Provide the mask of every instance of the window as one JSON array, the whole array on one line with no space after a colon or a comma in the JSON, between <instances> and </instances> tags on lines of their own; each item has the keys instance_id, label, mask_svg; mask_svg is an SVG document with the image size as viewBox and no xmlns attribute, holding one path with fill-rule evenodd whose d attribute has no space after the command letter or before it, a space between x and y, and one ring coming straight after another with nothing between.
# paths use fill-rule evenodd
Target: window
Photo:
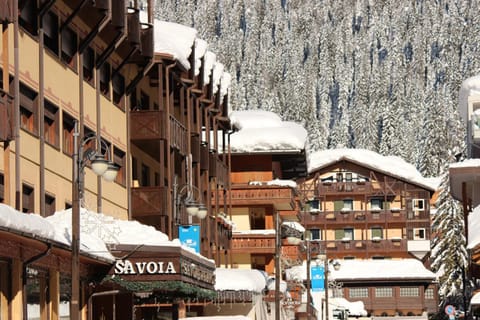
<instances>
[{"instance_id":1,"label":"window","mask_svg":"<svg viewBox=\"0 0 480 320\"><path fill-rule=\"evenodd\" d=\"M49 291L48 285L49 283L48 270L38 268L26 267L26 278L25 280L26 284L25 288L26 302L29 306L34 306L31 308L27 308L27 314L25 319L41 319L40 310L47 309L46 300L40 297Z\"/></svg>"},{"instance_id":2,"label":"window","mask_svg":"<svg viewBox=\"0 0 480 320\"><path fill-rule=\"evenodd\" d=\"M74 148L73 144L74 136L73 138L74 130L74 118L64 112L63 115L63 130L62 128L63 135L63 139L62 144L63 152L68 155L73 155Z\"/></svg>"},{"instance_id":3,"label":"window","mask_svg":"<svg viewBox=\"0 0 480 320\"><path fill-rule=\"evenodd\" d=\"M84 51L82 55L83 59L83 72L84 80L93 85L94 75L94 64L95 54L94 50L90 47L87 47Z\"/></svg>"},{"instance_id":4,"label":"window","mask_svg":"<svg viewBox=\"0 0 480 320\"><path fill-rule=\"evenodd\" d=\"M425 240L426 238L426 233L425 228L414 228L413 231L413 235L414 235L413 239L416 240Z\"/></svg>"},{"instance_id":5,"label":"window","mask_svg":"<svg viewBox=\"0 0 480 320\"><path fill-rule=\"evenodd\" d=\"M378 227L372 227L371 230L371 239L374 240L378 240L383 239L383 232L382 228Z\"/></svg>"},{"instance_id":6,"label":"window","mask_svg":"<svg viewBox=\"0 0 480 320\"><path fill-rule=\"evenodd\" d=\"M136 158L134 157L132 157L132 180L134 181L134 185L136 180L138 183L138 163Z\"/></svg>"},{"instance_id":7,"label":"window","mask_svg":"<svg viewBox=\"0 0 480 320\"><path fill-rule=\"evenodd\" d=\"M116 177L115 181L123 186L127 185L126 184L126 178L125 171L126 173L125 158L125 152L115 147L114 148L114 155L113 159L115 164L119 165L119 170Z\"/></svg>"},{"instance_id":8,"label":"window","mask_svg":"<svg viewBox=\"0 0 480 320\"><path fill-rule=\"evenodd\" d=\"M20 89L19 87L20 97L20 106L21 128L35 135L39 134L38 133L38 128L37 119L38 115L37 98L37 93L23 84L24 83L20 83Z\"/></svg>"},{"instance_id":9,"label":"window","mask_svg":"<svg viewBox=\"0 0 480 320\"><path fill-rule=\"evenodd\" d=\"M434 292L433 288L427 288L425 291L425 299L432 299L433 301L434 297L435 299Z\"/></svg>"},{"instance_id":10,"label":"window","mask_svg":"<svg viewBox=\"0 0 480 320\"><path fill-rule=\"evenodd\" d=\"M111 75L110 64L106 62L104 62L100 69L100 89L102 93L103 94L108 97L110 88L110 79Z\"/></svg>"},{"instance_id":11,"label":"window","mask_svg":"<svg viewBox=\"0 0 480 320\"><path fill-rule=\"evenodd\" d=\"M23 1L24 6L21 9L19 20L20 26L26 31L32 35L36 36L38 28L37 15L38 9L37 5L37 1Z\"/></svg>"},{"instance_id":12,"label":"window","mask_svg":"<svg viewBox=\"0 0 480 320\"><path fill-rule=\"evenodd\" d=\"M314 200L309 200L307 203L307 211L310 212L317 212L321 211L320 206L320 200L318 199L312 199Z\"/></svg>"},{"instance_id":13,"label":"window","mask_svg":"<svg viewBox=\"0 0 480 320\"><path fill-rule=\"evenodd\" d=\"M78 45L77 35L72 29L67 26L62 30L61 39L61 49L62 47L61 57L62 61L68 65L76 71L77 67L75 56L77 51L77 43Z\"/></svg>"},{"instance_id":14,"label":"window","mask_svg":"<svg viewBox=\"0 0 480 320\"><path fill-rule=\"evenodd\" d=\"M27 185L23 184L22 189L22 212L25 213L33 213L34 211L34 189L31 187Z\"/></svg>"},{"instance_id":15,"label":"window","mask_svg":"<svg viewBox=\"0 0 480 320\"><path fill-rule=\"evenodd\" d=\"M348 182L352 182L353 178L352 174L351 172L347 172L346 174L345 172L345 181Z\"/></svg>"},{"instance_id":16,"label":"window","mask_svg":"<svg viewBox=\"0 0 480 320\"><path fill-rule=\"evenodd\" d=\"M146 165L142 163L141 168L141 185L144 186L149 186L150 184L150 168Z\"/></svg>"},{"instance_id":17,"label":"window","mask_svg":"<svg viewBox=\"0 0 480 320\"><path fill-rule=\"evenodd\" d=\"M54 214L56 210L55 203L55 197L52 195L45 194L45 216L50 216Z\"/></svg>"},{"instance_id":18,"label":"window","mask_svg":"<svg viewBox=\"0 0 480 320\"><path fill-rule=\"evenodd\" d=\"M343 173L340 172L336 174L336 181L339 182L343 182Z\"/></svg>"},{"instance_id":19,"label":"window","mask_svg":"<svg viewBox=\"0 0 480 320\"><path fill-rule=\"evenodd\" d=\"M118 73L114 75L112 81L113 99L113 103L118 106L123 110L124 110L124 102L125 84L125 80L123 76Z\"/></svg>"},{"instance_id":20,"label":"window","mask_svg":"<svg viewBox=\"0 0 480 320\"><path fill-rule=\"evenodd\" d=\"M400 287L400 297L418 297L419 295L419 288L417 287Z\"/></svg>"},{"instance_id":21,"label":"window","mask_svg":"<svg viewBox=\"0 0 480 320\"><path fill-rule=\"evenodd\" d=\"M59 52L59 36L58 32L59 28L59 23L57 15L50 11L45 14L43 18L44 40L45 46L49 49L56 55L58 56Z\"/></svg>"},{"instance_id":22,"label":"window","mask_svg":"<svg viewBox=\"0 0 480 320\"><path fill-rule=\"evenodd\" d=\"M349 290L349 294L350 298L367 298L368 296L368 288L350 288Z\"/></svg>"},{"instance_id":23,"label":"window","mask_svg":"<svg viewBox=\"0 0 480 320\"><path fill-rule=\"evenodd\" d=\"M383 203L382 199L377 198L373 198L370 200L371 210L379 210L383 209Z\"/></svg>"},{"instance_id":24,"label":"window","mask_svg":"<svg viewBox=\"0 0 480 320\"><path fill-rule=\"evenodd\" d=\"M352 228L346 228L344 229L339 229L335 230L335 240L354 240L354 229Z\"/></svg>"},{"instance_id":25,"label":"window","mask_svg":"<svg viewBox=\"0 0 480 320\"><path fill-rule=\"evenodd\" d=\"M388 297L392 297L393 295L393 288L391 287L376 287L375 290L375 297L383 298Z\"/></svg>"},{"instance_id":26,"label":"window","mask_svg":"<svg viewBox=\"0 0 480 320\"><path fill-rule=\"evenodd\" d=\"M59 136L58 129L59 116L58 107L46 100L45 99L44 118L44 137L46 142L55 147L59 148Z\"/></svg>"},{"instance_id":27,"label":"window","mask_svg":"<svg viewBox=\"0 0 480 320\"><path fill-rule=\"evenodd\" d=\"M353 200L351 199L347 199L343 200L343 210L353 210Z\"/></svg>"},{"instance_id":28,"label":"window","mask_svg":"<svg viewBox=\"0 0 480 320\"><path fill-rule=\"evenodd\" d=\"M309 229L310 235L310 239L313 240L321 240L321 234L320 229Z\"/></svg>"},{"instance_id":29,"label":"window","mask_svg":"<svg viewBox=\"0 0 480 320\"><path fill-rule=\"evenodd\" d=\"M416 211L423 211L425 210L424 201L426 200L422 199L414 199L412 200L413 206L413 210Z\"/></svg>"}]
</instances>

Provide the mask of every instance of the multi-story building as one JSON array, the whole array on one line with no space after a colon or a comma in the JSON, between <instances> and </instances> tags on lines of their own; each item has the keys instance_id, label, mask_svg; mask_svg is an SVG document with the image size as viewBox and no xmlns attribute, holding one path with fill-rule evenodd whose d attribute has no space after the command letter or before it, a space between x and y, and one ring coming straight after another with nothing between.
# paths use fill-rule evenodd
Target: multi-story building
<instances>
[{"instance_id":1,"label":"multi-story building","mask_svg":"<svg viewBox=\"0 0 480 320\"><path fill-rule=\"evenodd\" d=\"M145 15L136 1L79 0L26 1L8 0L0 3L0 20L2 24L0 102L0 201L22 212L48 216L57 211L75 206L75 181L79 180L82 207L124 220L136 220L152 226L168 235L170 240L178 238L182 227L198 224L202 231L196 233L199 253L219 261L227 261L231 229L219 212L228 212L226 205L218 207L228 188L227 149L229 76L193 29L153 20L153 9L150 0ZM1 286L0 307L1 317L21 318L27 312L23 297L41 298L42 307L53 317L59 311L55 301L71 280L69 249L62 246L56 259L47 257L49 245L34 237L19 237L4 230L1 239L7 239L10 250L3 250L0 277ZM212 295L213 289L213 271L200 255L159 248L130 248L119 243L112 251L116 256L132 254L135 259L168 259L182 265L181 272L156 287L149 286L158 304L135 317L145 316L160 306L178 314L185 313L186 307L182 299L192 290ZM100 280L89 267L97 264L102 271L112 262L92 262L91 257L80 251L79 263L80 309L86 318L86 304L93 291L110 289L90 286ZM91 160L98 160L94 155L110 161L110 165L119 169L114 181L108 183L95 175ZM134 283L143 281L141 277L115 276L122 281L121 292L129 292L130 303L121 305L133 308ZM43 285L34 295L25 291L21 282L30 276ZM106 314L114 313L113 296L95 299L99 304L103 300ZM81 150L82 176L76 180L74 160ZM194 205L200 213L191 219L186 212ZM41 292L49 292L50 302Z\"/></svg>"},{"instance_id":2,"label":"multi-story building","mask_svg":"<svg viewBox=\"0 0 480 320\"><path fill-rule=\"evenodd\" d=\"M478 291L478 279L480 279L480 238L478 235L478 227L480 224L480 97L479 93L480 83L480 76L474 76L465 80L462 84L459 93L459 112L464 122L467 129L466 141L467 147L467 159L461 162L451 164L449 170L450 185L451 195L462 203L464 215L465 234L470 257L469 265L464 275L474 284L474 288L467 288L464 292L465 299L463 307L468 308L470 301L469 293L473 291ZM476 315L480 314L480 296L477 292L471 300L471 304L472 309ZM468 283L468 281L464 281L464 285Z\"/></svg>"},{"instance_id":3,"label":"multi-story building","mask_svg":"<svg viewBox=\"0 0 480 320\"><path fill-rule=\"evenodd\" d=\"M289 260L288 247L282 246L286 239L279 232L284 221L299 221L299 211L297 186L294 180L306 176L306 131L301 125L283 121L274 113L257 110L231 112L230 119L236 131L230 136L231 158L231 171L230 176L231 188L227 193L225 198L229 206L229 216L234 225L232 237L230 262L233 268L246 269L256 269L265 271L267 277L278 280L283 278L281 271ZM267 288L271 292L265 296L266 309L272 318L275 311L275 289L281 290L273 284ZM221 198L218 204L221 208L225 203Z\"/></svg>"},{"instance_id":4,"label":"multi-story building","mask_svg":"<svg viewBox=\"0 0 480 320\"><path fill-rule=\"evenodd\" d=\"M354 260L349 265L355 264L356 260L388 259L400 266L408 259L419 259L427 268L430 249L430 200L435 190L435 186L421 176L413 167L396 157L384 157L371 151L351 149L323 150L309 156L309 175L299 186L306 203L302 216L302 222L306 230L306 238L316 243L317 251L325 255L327 260ZM436 293L433 274L425 278L405 274L395 280L386 278L378 279L379 274L372 274L355 280L345 275L349 270L342 270L343 277L336 280L343 282L343 296L350 301L364 301L368 313L376 315L413 314L418 315L425 311L436 312ZM391 295L397 299L376 299L374 290L379 286L387 288L393 293L398 291L400 295ZM407 298L403 295L404 287L411 291L407 297L416 303L403 303L400 308L397 302ZM357 294L358 288L362 290L361 295Z\"/></svg>"}]
</instances>

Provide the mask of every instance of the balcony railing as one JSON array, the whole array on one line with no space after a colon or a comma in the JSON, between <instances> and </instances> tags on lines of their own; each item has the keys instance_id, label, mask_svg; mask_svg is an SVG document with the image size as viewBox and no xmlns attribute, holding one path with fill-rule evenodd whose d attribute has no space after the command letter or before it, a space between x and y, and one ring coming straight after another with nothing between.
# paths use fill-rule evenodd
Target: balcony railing
<instances>
[{"instance_id":1,"label":"balcony railing","mask_svg":"<svg viewBox=\"0 0 480 320\"><path fill-rule=\"evenodd\" d=\"M232 186L231 190L227 191L226 198L228 202L231 196L231 205L273 205L278 210L293 210L295 207L295 195L294 190L288 187L260 185L255 185L237 184ZM223 199L219 198L219 205L223 205ZM213 203L216 201L212 198Z\"/></svg>"},{"instance_id":2,"label":"balcony railing","mask_svg":"<svg viewBox=\"0 0 480 320\"><path fill-rule=\"evenodd\" d=\"M132 140L160 140L158 139L166 140L166 134L164 116L164 112L156 110L155 111L147 110L140 110L138 111L132 111L130 114L130 135Z\"/></svg>"},{"instance_id":3,"label":"balcony railing","mask_svg":"<svg viewBox=\"0 0 480 320\"><path fill-rule=\"evenodd\" d=\"M170 143L171 147L175 148L176 149L183 155L187 155L188 150L187 149L187 130L184 125L183 125L177 120L172 116L170 116Z\"/></svg>"},{"instance_id":4,"label":"balcony railing","mask_svg":"<svg viewBox=\"0 0 480 320\"><path fill-rule=\"evenodd\" d=\"M407 215L406 210L382 210L379 211L363 210L335 211L322 211L303 215L305 220L304 220L306 224L327 224L331 225L352 224L363 224L367 223L376 224L382 224L387 223L391 225L397 223L404 224L407 220Z\"/></svg>"},{"instance_id":5,"label":"balcony railing","mask_svg":"<svg viewBox=\"0 0 480 320\"><path fill-rule=\"evenodd\" d=\"M13 104L14 100L12 96L3 90L0 89L0 141L8 141L12 140L14 135L13 130Z\"/></svg>"},{"instance_id":6,"label":"balcony railing","mask_svg":"<svg viewBox=\"0 0 480 320\"><path fill-rule=\"evenodd\" d=\"M407 239L393 238L391 239L376 239L354 240L350 240L346 239L342 240L329 240L325 241L326 250L328 255L335 255L336 252L341 253L341 257L350 255L354 256L359 254L363 256L366 254L370 256L381 255L390 255L393 253L400 253L407 252Z\"/></svg>"},{"instance_id":7,"label":"balcony railing","mask_svg":"<svg viewBox=\"0 0 480 320\"><path fill-rule=\"evenodd\" d=\"M275 252L275 233L258 233L257 234L251 233L233 233L233 238L231 244L231 246L233 253L262 253L262 254Z\"/></svg>"},{"instance_id":8,"label":"balcony railing","mask_svg":"<svg viewBox=\"0 0 480 320\"><path fill-rule=\"evenodd\" d=\"M162 215L168 215L167 209L168 197L168 188L164 187L154 187L141 187L131 188L132 214L132 218L140 217Z\"/></svg>"},{"instance_id":9,"label":"balcony railing","mask_svg":"<svg viewBox=\"0 0 480 320\"><path fill-rule=\"evenodd\" d=\"M217 183L219 184L226 185L228 182L228 168L226 164L222 161L216 153L210 153L209 160L209 176L212 177L216 177L217 179Z\"/></svg>"}]
</instances>

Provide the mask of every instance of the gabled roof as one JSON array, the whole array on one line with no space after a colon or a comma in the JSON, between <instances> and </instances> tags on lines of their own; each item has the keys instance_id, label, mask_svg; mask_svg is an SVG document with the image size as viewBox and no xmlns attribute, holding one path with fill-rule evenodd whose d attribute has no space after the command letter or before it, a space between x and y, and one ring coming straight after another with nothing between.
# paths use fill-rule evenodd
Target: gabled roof
<instances>
[{"instance_id":1,"label":"gabled roof","mask_svg":"<svg viewBox=\"0 0 480 320\"><path fill-rule=\"evenodd\" d=\"M311 174L331 165L343 161L348 161L358 165L384 174L419 186L433 192L438 188L438 180L423 177L416 169L413 165L396 156L385 156L369 150L363 149L330 149L328 150L323 150L311 153L308 160L309 167L308 172Z\"/></svg>"}]
</instances>

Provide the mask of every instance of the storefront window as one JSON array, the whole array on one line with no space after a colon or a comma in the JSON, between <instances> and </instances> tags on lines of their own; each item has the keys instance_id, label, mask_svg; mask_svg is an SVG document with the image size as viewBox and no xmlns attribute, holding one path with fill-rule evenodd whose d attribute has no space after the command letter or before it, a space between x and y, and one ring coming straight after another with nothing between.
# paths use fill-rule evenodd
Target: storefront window
<instances>
[{"instance_id":1,"label":"storefront window","mask_svg":"<svg viewBox=\"0 0 480 320\"><path fill-rule=\"evenodd\" d=\"M60 278L60 300L59 309L60 319L70 319L70 310L71 288L71 280L69 276L65 275L61 275Z\"/></svg>"},{"instance_id":2,"label":"storefront window","mask_svg":"<svg viewBox=\"0 0 480 320\"><path fill-rule=\"evenodd\" d=\"M26 291L27 307L27 319L41 319L41 309L46 310L45 306L48 300L48 272L42 269L27 267L27 287Z\"/></svg>"}]
</instances>

